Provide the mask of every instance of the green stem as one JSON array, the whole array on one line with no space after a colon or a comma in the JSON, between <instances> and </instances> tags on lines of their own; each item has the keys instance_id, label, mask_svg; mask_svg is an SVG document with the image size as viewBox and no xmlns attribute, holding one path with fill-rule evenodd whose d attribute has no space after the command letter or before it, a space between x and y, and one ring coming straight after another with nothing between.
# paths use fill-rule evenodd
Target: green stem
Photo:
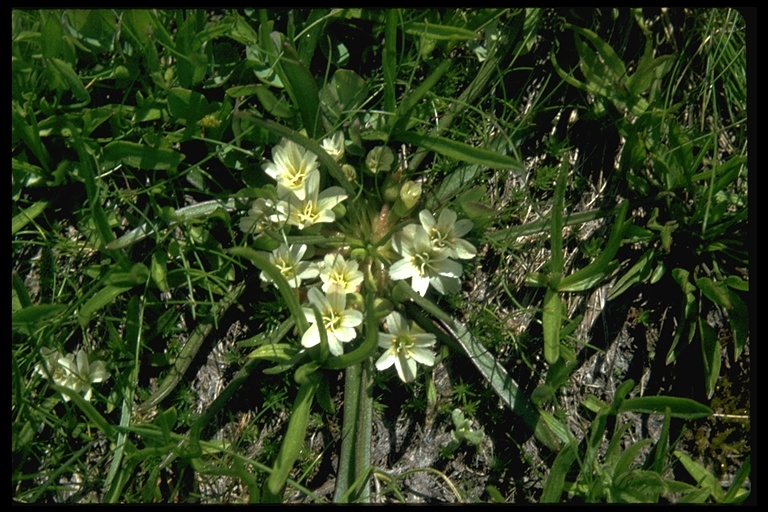
<instances>
[{"instance_id":1,"label":"green stem","mask_svg":"<svg viewBox=\"0 0 768 512\"><path fill-rule=\"evenodd\" d=\"M334 499L336 503L353 502L369 503L370 497L369 485L363 484L357 495L349 496L349 489L370 466L370 451L372 424L372 381L370 377L370 360L348 367L345 374L344 410L341 452Z\"/></svg>"},{"instance_id":2,"label":"green stem","mask_svg":"<svg viewBox=\"0 0 768 512\"><path fill-rule=\"evenodd\" d=\"M349 494L350 487L370 468L370 451L372 431L372 407L373 401L370 354L367 349L375 344L378 334L378 326L373 307L373 293L369 293L366 299L366 337L360 349L367 356L361 361L346 368L345 379L344 406L342 440L334 502L354 501L367 503L370 499L369 486L365 482L358 493Z\"/></svg>"}]
</instances>

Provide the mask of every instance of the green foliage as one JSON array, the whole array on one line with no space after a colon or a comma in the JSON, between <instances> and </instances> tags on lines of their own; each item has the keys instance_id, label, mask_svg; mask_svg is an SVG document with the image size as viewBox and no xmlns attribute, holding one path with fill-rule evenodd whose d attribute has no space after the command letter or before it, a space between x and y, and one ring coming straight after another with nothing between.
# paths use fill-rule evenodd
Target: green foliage
<instances>
[{"instance_id":1,"label":"green foliage","mask_svg":"<svg viewBox=\"0 0 768 512\"><path fill-rule=\"evenodd\" d=\"M746 500L749 457L727 491L698 461L668 444L669 421L708 415L709 409L684 397L633 397L623 386L611 405L587 402L595 415L587 440L577 443L557 402L578 361L574 332L583 318L568 311L568 300L612 283L609 300L652 286L674 288L677 317L664 362L674 364L690 346L699 351L704 388L712 397L724 366L749 354L745 20L729 9L691 10L695 27L674 45L665 45L641 8L624 12L643 40L633 52L626 51L609 27L563 9L246 9L239 10L63 9L12 10L12 477L15 500L26 502L197 502L205 500L199 481L228 478L244 491L230 501L277 502L291 500L290 491L313 503L329 500L304 487L330 446L340 446L333 502L367 502L387 496L405 502L403 480L420 471L438 477L458 502L473 496L434 468L415 468L393 476L371 464L372 411L385 409L393 388L373 370L382 322L391 311L405 312L444 345L438 358L458 357L479 379L453 381L453 395L436 410L453 413L449 457L465 442L478 448L484 432L471 428L500 403L532 431L541 447L557 451L541 501L559 501L564 492L590 502L658 501L677 493L681 501L735 503ZM511 315L457 294L434 299L388 278L404 228L424 211L437 212L448 208L474 227L465 235L484 260L463 266L462 281L482 270L513 305L540 313L541 328L513 332ZM324 316L268 257L281 244L308 245L307 260L342 251L365 274L361 293L349 293L349 308L366 316L342 355L331 355L324 325L316 347L302 347L300 340ZM280 188L263 170L283 140L317 156L323 190L337 186L347 199L333 207L333 227L243 229L258 225L254 205L278 201ZM575 120L564 137L550 117L565 110L612 127L623 141L611 187L594 209L584 209L578 196L595 184L576 161ZM45 355L82 351L105 363L111 378L92 382L93 397L65 384ZM626 413L666 415L663 438L624 443L627 426L620 423L605 441L608 417ZM219 375L220 388L199 390L191 384L207 354L231 326L237 343L224 349L215 363L235 370ZM404 401L407 414L430 414L437 399L434 377L396 388L417 394ZM507 278L509 261L526 258L530 240L550 261L515 284ZM609 233L574 243L567 228L605 220ZM328 426L334 436L319 455L307 444L308 434ZM696 486L669 480L670 452L696 482ZM488 484L488 498L501 503L508 495ZM342 148L333 148L332 135L343 133ZM723 329L710 321L715 312L725 320ZM344 391L335 388L341 370L345 373ZM650 462L636 462L651 448ZM236 333L247 324L247 340Z\"/></svg>"},{"instance_id":2,"label":"green foliage","mask_svg":"<svg viewBox=\"0 0 768 512\"><path fill-rule=\"evenodd\" d=\"M635 384L631 381L626 381L618 388L612 404L603 404L593 397L584 404L596 413L588 434L582 443L578 443L575 439L566 445L554 460L542 494L541 502L560 502L565 491L570 499L578 497L589 503L596 502L621 503L658 503L660 499L670 499L677 493L682 493L677 502L698 500L702 489L708 490L711 486L711 474L708 479L701 478L698 471L695 476L696 486L670 479L665 475L669 465L669 423L672 418L695 419L712 414L710 409L690 399L659 396L651 397L625 398ZM644 463L636 464L638 457L655 443L652 439L643 439L630 443L622 440L630 425L617 422L613 432L607 433L608 417L624 412L637 412L665 415L665 422L661 434L653 448L652 456L648 456ZM603 455L599 457L600 449L607 434L608 446ZM692 473L696 472L686 455L682 459ZM579 463L575 477L569 477L574 461ZM722 491L715 499L725 499ZM745 496L743 492L738 492L739 497L743 500ZM673 452L680 459L684 454Z\"/></svg>"}]
</instances>

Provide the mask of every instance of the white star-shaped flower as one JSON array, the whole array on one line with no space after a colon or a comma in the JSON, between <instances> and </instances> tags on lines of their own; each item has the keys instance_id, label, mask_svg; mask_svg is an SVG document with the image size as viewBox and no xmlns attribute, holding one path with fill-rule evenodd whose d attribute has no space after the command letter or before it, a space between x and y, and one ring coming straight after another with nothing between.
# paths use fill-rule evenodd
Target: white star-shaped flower
<instances>
[{"instance_id":1,"label":"white star-shaped flower","mask_svg":"<svg viewBox=\"0 0 768 512\"><path fill-rule=\"evenodd\" d=\"M315 278L319 275L319 270L314 263L301 261L308 247L303 244L299 245L293 244L289 246L286 244L282 244L270 254L269 260L281 273L286 279L292 288L298 288L303 280ZM272 280L263 270L261 274L261 279L266 282L272 282Z\"/></svg>"},{"instance_id":2,"label":"white star-shaped flower","mask_svg":"<svg viewBox=\"0 0 768 512\"><path fill-rule=\"evenodd\" d=\"M45 369L39 363L36 367L37 372L44 376L50 376L57 385L68 388L78 393L84 393L84 399L90 401L92 394L92 384L101 382L107 379L109 375L103 362L99 360L90 363L88 355L83 349L79 349L76 354L71 353L64 356L57 350L44 348L41 352L45 362ZM70 401L69 396L62 394L63 400Z\"/></svg>"},{"instance_id":3,"label":"white star-shaped flower","mask_svg":"<svg viewBox=\"0 0 768 512\"><path fill-rule=\"evenodd\" d=\"M276 180L278 197L295 196L298 200L303 200L307 189L305 185L311 176L315 175L319 176L319 165L315 154L292 141L284 138L281 143L273 148L273 162L267 163L263 168L266 174Z\"/></svg>"},{"instance_id":4,"label":"white star-shaped flower","mask_svg":"<svg viewBox=\"0 0 768 512\"><path fill-rule=\"evenodd\" d=\"M279 229L286 220L278 215L273 200L262 198L255 199L246 216L240 219L239 226L241 230L246 233L260 233L267 230Z\"/></svg>"},{"instance_id":5,"label":"white star-shaped flower","mask_svg":"<svg viewBox=\"0 0 768 512\"><path fill-rule=\"evenodd\" d=\"M357 261L353 260L346 261L341 254L336 253L334 254L326 254L320 272L319 276L323 283L322 290L327 293L334 291L338 291L345 294L349 293L353 293L357 291L364 278L363 273L358 270L359 265Z\"/></svg>"},{"instance_id":6,"label":"white star-shaped flower","mask_svg":"<svg viewBox=\"0 0 768 512\"><path fill-rule=\"evenodd\" d=\"M448 250L450 257L462 259L470 259L476 256L477 252L476 248L461 237L468 233L472 229L473 225L472 221L464 219L457 221L457 214L449 209L443 209L440 213L437 222L432 213L427 210L422 210L419 215L420 223L429 235L430 239L435 247Z\"/></svg>"},{"instance_id":7,"label":"white star-shaped flower","mask_svg":"<svg viewBox=\"0 0 768 512\"><path fill-rule=\"evenodd\" d=\"M276 207L279 215L287 219L286 223L290 225L296 225L300 230L319 223L332 223L336 218L333 208L347 198L345 191L340 187L335 186L319 192L320 173L310 175L306 184L306 189L303 199L295 195L288 196L287 200L280 201Z\"/></svg>"},{"instance_id":8,"label":"white star-shaped flower","mask_svg":"<svg viewBox=\"0 0 768 512\"><path fill-rule=\"evenodd\" d=\"M378 345L385 350L375 364L377 370L382 371L389 368L394 364L400 379L404 382L410 382L415 379L417 372L417 363L431 367L436 359L432 349L436 341L434 334L413 331L409 326L405 318L397 312L392 311L386 318L386 322L388 333L378 332Z\"/></svg>"},{"instance_id":9,"label":"white star-shaped flower","mask_svg":"<svg viewBox=\"0 0 768 512\"><path fill-rule=\"evenodd\" d=\"M346 294L339 292L333 291L325 295L316 288L310 288L307 294L310 304L316 307L322 319L322 326L325 330L329 348L331 354L338 356L343 354L343 348L342 344L353 340L357 335L355 328L361 324L363 320L362 312L351 309L346 309ZM319 328L314 310L310 308L302 308L306 318L311 325L303 335L301 340L302 346L308 348L318 345L320 341Z\"/></svg>"},{"instance_id":10,"label":"white star-shaped flower","mask_svg":"<svg viewBox=\"0 0 768 512\"><path fill-rule=\"evenodd\" d=\"M460 283L459 278L462 272L462 265L448 258L449 254L447 250L438 248L432 243L426 230L420 225L408 225L393 238L393 248L404 257L392 265L389 272L391 280L402 280L411 278L411 285L416 292L424 296L431 283L441 294L455 293L460 290Z\"/></svg>"}]
</instances>

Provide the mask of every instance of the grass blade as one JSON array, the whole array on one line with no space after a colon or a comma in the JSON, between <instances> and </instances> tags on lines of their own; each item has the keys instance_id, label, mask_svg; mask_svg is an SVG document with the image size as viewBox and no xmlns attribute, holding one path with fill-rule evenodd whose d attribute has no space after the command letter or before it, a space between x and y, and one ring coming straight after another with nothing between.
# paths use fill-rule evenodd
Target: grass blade
<instances>
[{"instance_id":1,"label":"grass blade","mask_svg":"<svg viewBox=\"0 0 768 512\"><path fill-rule=\"evenodd\" d=\"M494 169L508 169L519 171L525 170L523 165L514 158L481 148L435 135L423 134L411 131L396 133L394 137L403 142L433 151L449 158Z\"/></svg>"}]
</instances>

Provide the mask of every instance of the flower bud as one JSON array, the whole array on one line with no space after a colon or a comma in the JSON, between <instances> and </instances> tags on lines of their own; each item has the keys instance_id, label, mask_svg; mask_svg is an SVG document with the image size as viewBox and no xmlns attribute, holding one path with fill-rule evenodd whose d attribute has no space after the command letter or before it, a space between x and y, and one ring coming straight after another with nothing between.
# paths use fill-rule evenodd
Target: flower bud
<instances>
[{"instance_id":1,"label":"flower bud","mask_svg":"<svg viewBox=\"0 0 768 512\"><path fill-rule=\"evenodd\" d=\"M415 206L421 196L422 190L422 184L409 180L404 183L400 189L399 196L405 207L409 210Z\"/></svg>"},{"instance_id":2,"label":"flower bud","mask_svg":"<svg viewBox=\"0 0 768 512\"><path fill-rule=\"evenodd\" d=\"M394 152L386 146L377 146L368 153L365 160L367 168L374 174L375 174L381 171L389 171L395 160Z\"/></svg>"}]
</instances>

